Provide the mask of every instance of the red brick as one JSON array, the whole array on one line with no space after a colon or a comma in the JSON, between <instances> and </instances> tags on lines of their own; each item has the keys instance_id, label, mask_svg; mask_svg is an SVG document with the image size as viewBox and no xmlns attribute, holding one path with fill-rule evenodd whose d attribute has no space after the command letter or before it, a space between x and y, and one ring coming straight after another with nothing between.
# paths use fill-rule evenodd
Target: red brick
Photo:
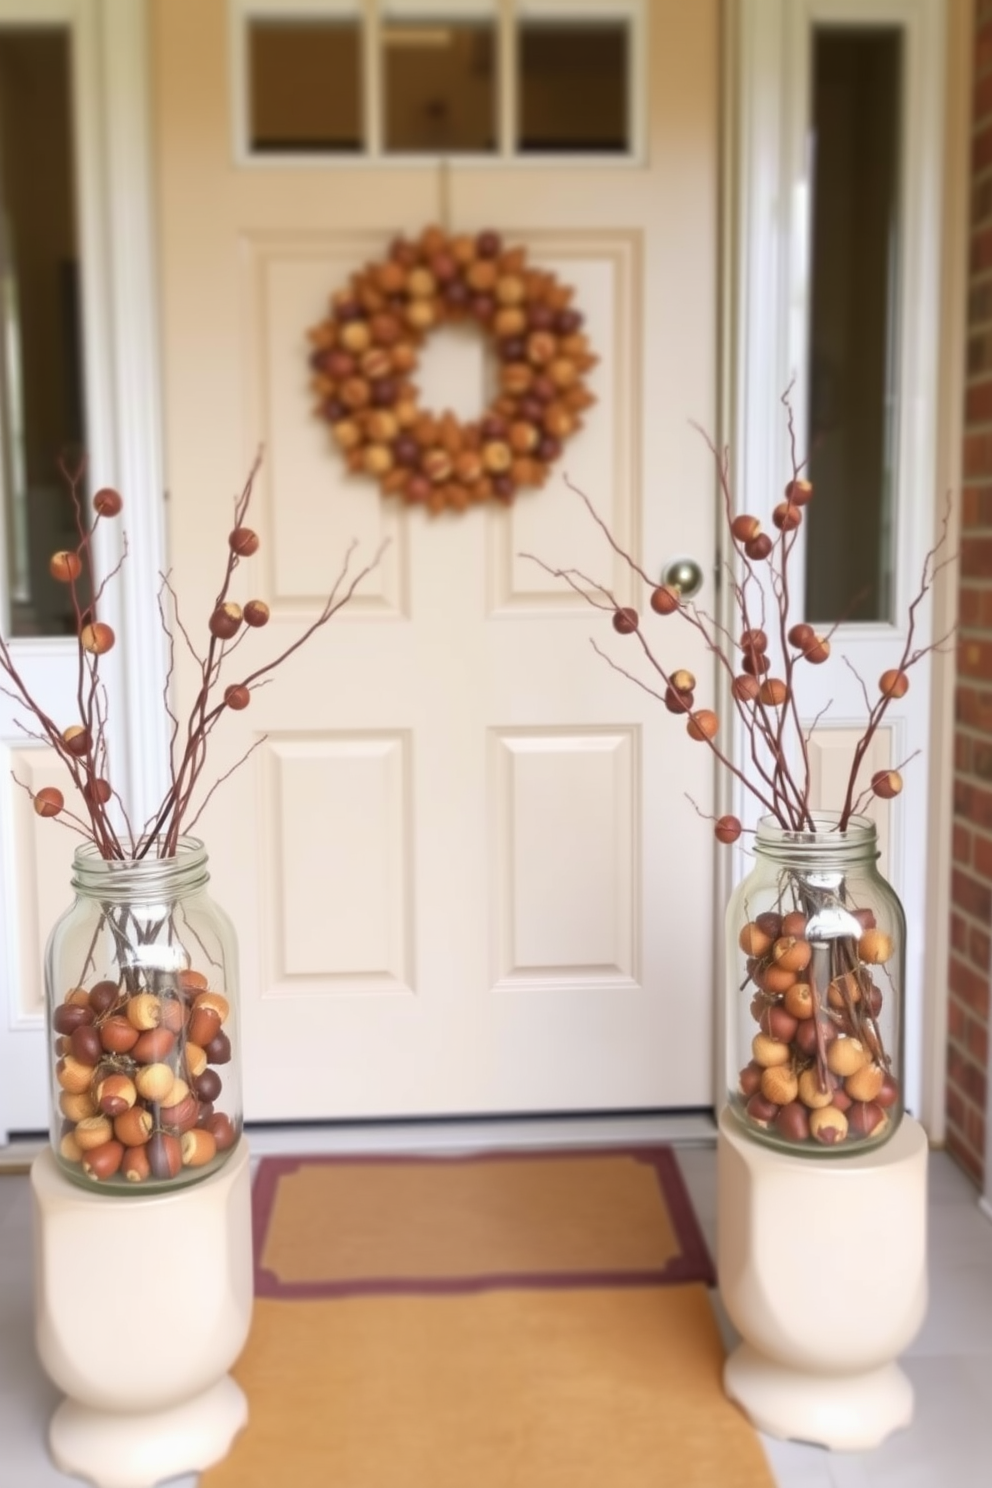
<instances>
[{"instance_id":1,"label":"red brick","mask_svg":"<svg viewBox=\"0 0 992 1488\"><path fill-rule=\"evenodd\" d=\"M958 618L960 626L964 629L978 628L981 624L982 591L976 587L963 585L959 591L958 602Z\"/></svg>"},{"instance_id":2,"label":"red brick","mask_svg":"<svg viewBox=\"0 0 992 1488\"><path fill-rule=\"evenodd\" d=\"M965 1035L965 1046L969 1055L979 1069L988 1072L988 1031L982 1023L973 1018L967 1020L967 1025Z\"/></svg>"},{"instance_id":3,"label":"red brick","mask_svg":"<svg viewBox=\"0 0 992 1488\"><path fill-rule=\"evenodd\" d=\"M972 233L970 252L970 274L980 274L992 265L992 228L986 226L978 229ZM969 370L972 366L970 346L969 346Z\"/></svg>"},{"instance_id":4,"label":"red brick","mask_svg":"<svg viewBox=\"0 0 992 1488\"><path fill-rule=\"evenodd\" d=\"M969 1105L965 1112L965 1136L969 1146L984 1162L986 1127L984 1115Z\"/></svg>"},{"instance_id":5,"label":"red brick","mask_svg":"<svg viewBox=\"0 0 992 1488\"><path fill-rule=\"evenodd\" d=\"M966 735L959 732L955 736L955 769L963 774L971 771L971 739Z\"/></svg>"},{"instance_id":6,"label":"red brick","mask_svg":"<svg viewBox=\"0 0 992 1488\"><path fill-rule=\"evenodd\" d=\"M950 920L951 942L952 948L963 955L967 955L968 933L968 924L961 915L956 912L952 911Z\"/></svg>"},{"instance_id":7,"label":"red brick","mask_svg":"<svg viewBox=\"0 0 992 1488\"><path fill-rule=\"evenodd\" d=\"M970 822L972 826L980 829L992 831L992 794L981 787L955 779L953 794L953 804L954 814Z\"/></svg>"},{"instance_id":8,"label":"red brick","mask_svg":"<svg viewBox=\"0 0 992 1488\"><path fill-rule=\"evenodd\" d=\"M979 1158L966 1144L963 1138L958 1136L953 1129L949 1127L946 1138L946 1150L980 1189L983 1184L983 1163Z\"/></svg>"},{"instance_id":9,"label":"red brick","mask_svg":"<svg viewBox=\"0 0 992 1488\"><path fill-rule=\"evenodd\" d=\"M992 527L992 487L977 479L974 483L963 486L961 512L963 529L969 530Z\"/></svg>"},{"instance_id":10,"label":"red brick","mask_svg":"<svg viewBox=\"0 0 992 1488\"><path fill-rule=\"evenodd\" d=\"M966 638L958 642L958 671L960 676L988 682L992 680L992 641L973 638Z\"/></svg>"},{"instance_id":11,"label":"red brick","mask_svg":"<svg viewBox=\"0 0 992 1488\"><path fill-rule=\"evenodd\" d=\"M952 836L952 852L954 861L965 866L969 865L971 861L971 833L960 823L954 822Z\"/></svg>"},{"instance_id":12,"label":"red brick","mask_svg":"<svg viewBox=\"0 0 992 1488\"><path fill-rule=\"evenodd\" d=\"M956 1086L960 1090L984 1110L986 1102L987 1085L985 1072L971 1059L953 1045L948 1048L948 1076Z\"/></svg>"},{"instance_id":13,"label":"red brick","mask_svg":"<svg viewBox=\"0 0 992 1488\"><path fill-rule=\"evenodd\" d=\"M986 837L976 834L972 840L973 861L974 869L980 876L992 879L992 841Z\"/></svg>"},{"instance_id":14,"label":"red brick","mask_svg":"<svg viewBox=\"0 0 992 1488\"><path fill-rule=\"evenodd\" d=\"M992 23L984 21L979 27L976 34L974 58L975 75L979 79L992 65Z\"/></svg>"},{"instance_id":15,"label":"red brick","mask_svg":"<svg viewBox=\"0 0 992 1488\"><path fill-rule=\"evenodd\" d=\"M982 779L992 781L992 745L982 743L973 740L971 771Z\"/></svg>"},{"instance_id":16,"label":"red brick","mask_svg":"<svg viewBox=\"0 0 992 1488\"><path fill-rule=\"evenodd\" d=\"M962 538L960 553L960 573L963 578L992 578L992 537L979 537L967 536ZM981 442L982 452L985 447L985 436L970 436ZM972 458L978 458L973 450Z\"/></svg>"},{"instance_id":17,"label":"red brick","mask_svg":"<svg viewBox=\"0 0 992 1488\"><path fill-rule=\"evenodd\" d=\"M992 736L992 694L967 686L960 685L956 688L955 699L955 715L958 722Z\"/></svg>"},{"instance_id":18,"label":"red brick","mask_svg":"<svg viewBox=\"0 0 992 1488\"><path fill-rule=\"evenodd\" d=\"M968 1019L964 1009L959 1002L952 998L948 1003L948 1034L951 1039L960 1043L964 1041Z\"/></svg>"},{"instance_id":19,"label":"red brick","mask_svg":"<svg viewBox=\"0 0 992 1488\"><path fill-rule=\"evenodd\" d=\"M945 1107L949 1120L963 1132L965 1124L965 1102L963 1096L952 1084L947 1083Z\"/></svg>"},{"instance_id":20,"label":"red brick","mask_svg":"<svg viewBox=\"0 0 992 1488\"><path fill-rule=\"evenodd\" d=\"M969 377L977 377L992 368L992 332L982 331L977 333L969 334L966 351L966 368ZM972 264L972 273L979 272L982 267L987 268L992 264L992 257L988 264L976 266ZM972 252L973 258L977 251L973 246ZM984 229L985 233L992 231L992 229ZM983 252L988 250L983 248Z\"/></svg>"},{"instance_id":21,"label":"red brick","mask_svg":"<svg viewBox=\"0 0 992 1488\"><path fill-rule=\"evenodd\" d=\"M970 223L973 228L982 223L992 210L992 181L987 177L974 183L971 191ZM985 114L992 116L992 76L981 81L975 91L975 119L984 121ZM986 302L980 295L974 298L969 294L968 318L970 326L990 317L986 310Z\"/></svg>"},{"instance_id":22,"label":"red brick","mask_svg":"<svg viewBox=\"0 0 992 1488\"><path fill-rule=\"evenodd\" d=\"M986 380L972 385L967 389L966 396L965 421L969 425L986 423L992 419L992 382Z\"/></svg>"},{"instance_id":23,"label":"red brick","mask_svg":"<svg viewBox=\"0 0 992 1488\"><path fill-rule=\"evenodd\" d=\"M987 1021L989 1013L989 979L952 954L949 966L949 984L952 990L967 1007Z\"/></svg>"},{"instance_id":24,"label":"red brick","mask_svg":"<svg viewBox=\"0 0 992 1488\"><path fill-rule=\"evenodd\" d=\"M978 970L988 972L990 967L990 954L992 954L992 946L989 935L983 930L971 925L969 936L968 957Z\"/></svg>"}]
</instances>

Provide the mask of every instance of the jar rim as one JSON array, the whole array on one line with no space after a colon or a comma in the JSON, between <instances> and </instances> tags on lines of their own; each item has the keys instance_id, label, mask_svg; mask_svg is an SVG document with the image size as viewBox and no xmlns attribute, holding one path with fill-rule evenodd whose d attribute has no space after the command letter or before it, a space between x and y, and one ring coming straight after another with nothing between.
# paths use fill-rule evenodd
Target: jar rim
<instances>
[{"instance_id":1,"label":"jar rim","mask_svg":"<svg viewBox=\"0 0 992 1488\"><path fill-rule=\"evenodd\" d=\"M207 849L201 839L187 835L178 838L175 853L168 856L156 856L150 851L142 858L105 858L95 843L87 842L74 849L71 886L78 892L117 899L139 894L149 897L162 896L171 897L200 887L209 880Z\"/></svg>"},{"instance_id":2,"label":"jar rim","mask_svg":"<svg viewBox=\"0 0 992 1488\"><path fill-rule=\"evenodd\" d=\"M865 815L851 814L842 830L840 824L843 813L837 810L813 810L808 814L814 829L784 826L773 814L761 817L757 826L757 840L799 846L812 846L822 841L834 845L858 846L874 842L877 836L876 823Z\"/></svg>"}]
</instances>

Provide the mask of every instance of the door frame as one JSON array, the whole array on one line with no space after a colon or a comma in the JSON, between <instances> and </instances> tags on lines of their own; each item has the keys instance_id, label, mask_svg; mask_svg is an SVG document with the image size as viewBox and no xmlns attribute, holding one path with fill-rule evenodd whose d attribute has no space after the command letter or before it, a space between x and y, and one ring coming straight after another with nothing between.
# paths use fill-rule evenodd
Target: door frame
<instances>
[{"instance_id":1,"label":"door frame","mask_svg":"<svg viewBox=\"0 0 992 1488\"><path fill-rule=\"evenodd\" d=\"M907 270L915 296L905 323L904 408L930 410L931 416L913 420L916 435L911 452L903 431L904 466L914 461L916 476L908 488L914 557L937 539L945 492L960 493L969 191L968 186L973 0L757 0L725 4L725 177L724 206L722 442L730 451L736 489L768 493L768 512L752 497L747 508L769 517L788 454L778 395L805 361L801 274L794 256L805 223L790 194L799 175L796 72L806 31L813 22L902 23L910 34L916 111L909 121L907 237L913 234ZM948 986L954 694L956 662L953 649L930 657L930 717L925 786L920 781L912 805L912 838L928 842L926 882L907 912L924 930L922 953L909 973L918 985L918 1015L909 1040L917 1052L912 1105L935 1144L944 1139ZM957 614L957 572L955 566L937 575L931 613L934 636L949 632ZM805 392L801 376L794 386L799 448L803 447ZM956 552L960 502L954 500L949 548ZM741 801L729 790L723 809L740 811ZM729 888L731 865L723 863L724 887ZM906 544L900 542L899 563L906 564ZM746 741L739 735L734 744L739 754Z\"/></svg>"}]
</instances>

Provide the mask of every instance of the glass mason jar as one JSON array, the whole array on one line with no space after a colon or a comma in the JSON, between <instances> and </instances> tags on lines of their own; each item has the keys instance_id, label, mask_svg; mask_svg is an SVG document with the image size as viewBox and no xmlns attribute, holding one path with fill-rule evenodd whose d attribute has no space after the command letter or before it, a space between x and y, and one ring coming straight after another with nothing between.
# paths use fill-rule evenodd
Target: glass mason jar
<instances>
[{"instance_id":1,"label":"glass mason jar","mask_svg":"<svg viewBox=\"0 0 992 1488\"><path fill-rule=\"evenodd\" d=\"M229 918L208 894L207 852L198 839L180 838L175 856L134 860L105 860L91 843L76 849L72 880L76 903L54 925L46 949L46 984L51 1045L51 1142L62 1172L80 1184L116 1194L171 1190L207 1177L224 1163L240 1136L242 1121L237 1004L238 971L235 933Z\"/></svg>"},{"instance_id":2,"label":"glass mason jar","mask_svg":"<svg viewBox=\"0 0 992 1488\"><path fill-rule=\"evenodd\" d=\"M905 920L898 897L876 869L878 853L874 823L852 816L843 832L838 827L839 813L813 813L813 830L788 830L769 816L757 828L754 867L733 893L727 914L728 1006L726 1016L727 1078L729 1106L749 1136L794 1155L854 1154L886 1141L902 1119L902 1008L905 955Z\"/></svg>"}]
</instances>

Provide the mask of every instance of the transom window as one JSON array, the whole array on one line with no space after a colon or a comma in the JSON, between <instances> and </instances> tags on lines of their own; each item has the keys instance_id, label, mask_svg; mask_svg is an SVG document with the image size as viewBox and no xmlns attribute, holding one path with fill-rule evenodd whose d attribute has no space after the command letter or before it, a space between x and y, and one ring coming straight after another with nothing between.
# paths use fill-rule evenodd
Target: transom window
<instances>
[{"instance_id":1,"label":"transom window","mask_svg":"<svg viewBox=\"0 0 992 1488\"><path fill-rule=\"evenodd\" d=\"M593 157L631 162L642 154L646 0L512 0L275 0L231 0L236 156L242 163L362 160L470 156L480 159Z\"/></svg>"}]
</instances>

